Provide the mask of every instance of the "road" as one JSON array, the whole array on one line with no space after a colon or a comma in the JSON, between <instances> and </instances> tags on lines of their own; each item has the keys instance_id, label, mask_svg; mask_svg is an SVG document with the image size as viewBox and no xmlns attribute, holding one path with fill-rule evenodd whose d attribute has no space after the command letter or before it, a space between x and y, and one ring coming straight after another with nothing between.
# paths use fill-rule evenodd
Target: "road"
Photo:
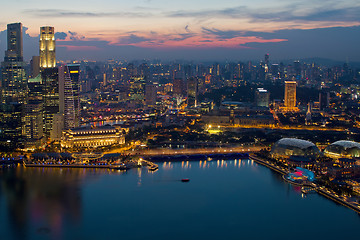
<instances>
[{"instance_id":1,"label":"road","mask_svg":"<svg viewBox=\"0 0 360 240\"><path fill-rule=\"evenodd\" d=\"M201 154L222 153L232 153L230 152L242 153L257 152L264 148L261 146L238 146L234 147L223 147L209 148L183 149L148 149L134 150L130 150L123 152L132 155L152 156L153 155L182 155Z\"/></svg>"}]
</instances>

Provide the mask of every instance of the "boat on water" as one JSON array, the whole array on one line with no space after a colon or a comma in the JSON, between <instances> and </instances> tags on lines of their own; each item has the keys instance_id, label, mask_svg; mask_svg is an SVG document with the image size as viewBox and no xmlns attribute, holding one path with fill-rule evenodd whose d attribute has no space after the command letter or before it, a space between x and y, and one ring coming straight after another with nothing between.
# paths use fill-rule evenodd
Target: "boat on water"
<instances>
[{"instance_id":1,"label":"boat on water","mask_svg":"<svg viewBox=\"0 0 360 240\"><path fill-rule=\"evenodd\" d=\"M182 180L181 178L181 182L189 182L191 180L187 178L183 178Z\"/></svg>"}]
</instances>

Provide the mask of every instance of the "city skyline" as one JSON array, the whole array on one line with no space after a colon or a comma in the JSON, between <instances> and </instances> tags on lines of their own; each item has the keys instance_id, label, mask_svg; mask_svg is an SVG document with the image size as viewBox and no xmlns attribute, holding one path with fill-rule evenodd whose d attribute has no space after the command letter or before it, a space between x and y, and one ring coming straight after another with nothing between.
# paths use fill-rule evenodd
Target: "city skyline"
<instances>
[{"instance_id":1,"label":"city skyline","mask_svg":"<svg viewBox=\"0 0 360 240\"><path fill-rule=\"evenodd\" d=\"M111 59L155 59L216 60L262 60L264 53L270 53L270 60L319 57L342 61L360 61L360 51L356 46L360 33L360 19L357 13L360 6L358 2L350 0L342 1L303 1L291 2L279 0L268 2L262 0L238 2L233 0L224 2L208 1L183 1L181 5L160 0L130 2L106 0L100 5L96 2L71 2L64 0L60 6L42 1L30 1L20 4L7 2L2 4L0 23L0 55L6 47L6 23L22 22L24 26L24 50L25 60L29 60L32 55L37 55L37 46L39 35L39 28L43 26L54 26L56 31L58 60L80 59L98 60Z\"/></svg>"}]
</instances>

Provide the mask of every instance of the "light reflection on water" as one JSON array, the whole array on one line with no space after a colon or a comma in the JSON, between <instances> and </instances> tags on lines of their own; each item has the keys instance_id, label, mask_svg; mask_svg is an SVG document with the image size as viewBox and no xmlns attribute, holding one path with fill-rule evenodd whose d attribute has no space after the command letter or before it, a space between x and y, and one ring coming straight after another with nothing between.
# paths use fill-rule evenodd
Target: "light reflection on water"
<instances>
[{"instance_id":1,"label":"light reflection on water","mask_svg":"<svg viewBox=\"0 0 360 240\"><path fill-rule=\"evenodd\" d=\"M175 239L237 239L241 236L246 239L261 239L278 237L278 226L282 226L282 236L292 236L292 239L300 239L292 234L299 230L297 222L306 222L312 226L316 224L324 230L322 234L318 234L316 228L307 229L309 235L319 239L332 239L355 236L360 219L355 213L316 194L305 197L297 187L285 183L279 175L262 166L258 165L251 160L236 159L231 161L222 160L169 162L160 163L158 172L150 172L141 168L124 171L103 169L37 168L0 169L0 239ZM327 234L325 229L334 229L346 227L347 232ZM191 182L181 183L181 178L189 178ZM338 216L342 220L334 222L332 216ZM260 226L267 231L255 231ZM125 230L119 235L120 228Z\"/></svg>"}]
</instances>

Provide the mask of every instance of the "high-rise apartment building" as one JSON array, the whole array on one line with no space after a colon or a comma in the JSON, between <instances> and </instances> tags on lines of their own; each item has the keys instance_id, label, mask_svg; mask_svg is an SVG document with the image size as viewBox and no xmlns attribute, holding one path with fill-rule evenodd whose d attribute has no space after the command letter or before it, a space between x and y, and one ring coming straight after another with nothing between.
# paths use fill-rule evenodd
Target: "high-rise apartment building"
<instances>
[{"instance_id":1,"label":"high-rise apartment building","mask_svg":"<svg viewBox=\"0 0 360 240\"><path fill-rule=\"evenodd\" d=\"M297 84L296 81L285 81L285 98L284 102L286 110L288 111L292 111L296 109L296 88Z\"/></svg>"},{"instance_id":2,"label":"high-rise apartment building","mask_svg":"<svg viewBox=\"0 0 360 240\"><path fill-rule=\"evenodd\" d=\"M56 66L55 44L54 28L55 27L46 26L40 28L39 52L40 56L40 67L43 68L52 68Z\"/></svg>"}]
</instances>

